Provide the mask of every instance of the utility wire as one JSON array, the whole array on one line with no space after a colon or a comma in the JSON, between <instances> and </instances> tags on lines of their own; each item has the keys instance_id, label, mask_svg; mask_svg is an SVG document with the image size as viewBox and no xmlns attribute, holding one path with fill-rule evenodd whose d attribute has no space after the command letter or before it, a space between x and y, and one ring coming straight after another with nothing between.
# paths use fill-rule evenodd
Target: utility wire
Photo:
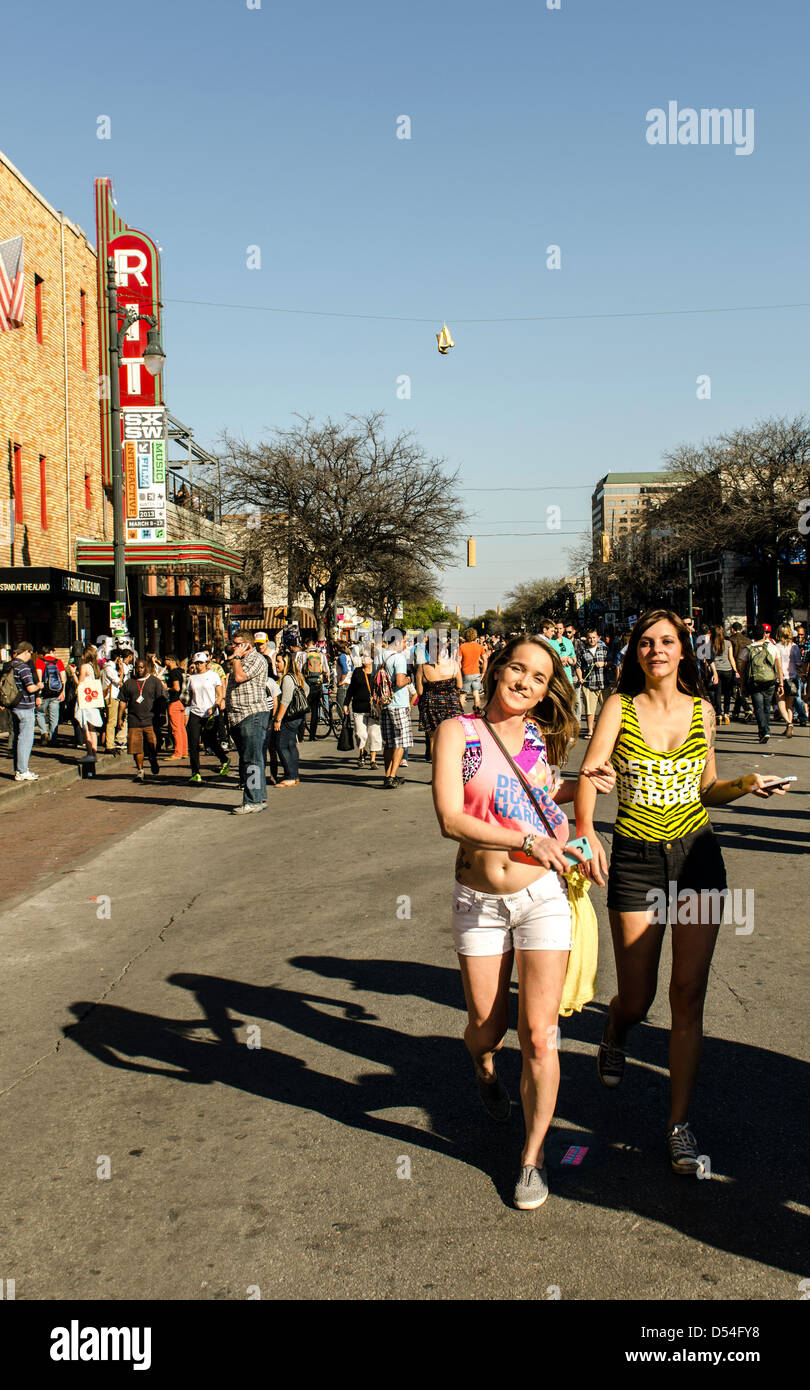
<instances>
[{"instance_id":1,"label":"utility wire","mask_svg":"<svg viewBox=\"0 0 810 1390\"><path fill-rule=\"evenodd\" d=\"M801 309L810 308L810 302L799 303L712 307L685 309L589 314L521 316L493 318L460 319L450 314L454 324L500 324L540 322L564 322L606 320L704 314L716 314ZM167 299L165 303L293 315L376 321L433 324L439 319L401 316L347 313L343 312L280 308L265 305L179 299Z\"/></svg>"}]
</instances>

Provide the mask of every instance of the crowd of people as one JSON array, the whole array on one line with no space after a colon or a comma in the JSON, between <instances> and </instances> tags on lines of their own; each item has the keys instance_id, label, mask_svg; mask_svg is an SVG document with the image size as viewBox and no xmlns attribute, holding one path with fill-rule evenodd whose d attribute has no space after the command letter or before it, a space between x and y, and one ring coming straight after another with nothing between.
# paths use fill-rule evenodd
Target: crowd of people
<instances>
[{"instance_id":1,"label":"crowd of people","mask_svg":"<svg viewBox=\"0 0 810 1390\"><path fill-rule=\"evenodd\" d=\"M65 738L86 753L83 762L90 776L101 755L120 756L125 749L133 757L135 782L146 781L145 761L152 776L159 776L162 756L175 763L189 759L189 784L202 784L204 770L221 779L229 776L235 761L243 800L235 814L257 813L267 804L267 785L286 789L300 784L299 742L315 739L318 723L335 705L339 728L349 724L358 767L382 770L384 790L401 787L412 741L411 708L422 700L419 716L429 745L430 731L452 707L451 688L479 703L482 675L493 646L468 633L457 658L451 656L449 633L437 644L395 636L390 642L336 641L331 646L313 636L303 640L295 624L278 633L236 631L224 648L211 652L201 650L181 659L175 653L138 655L132 645L103 635L93 644L76 643L64 663L51 645L34 654L31 642L19 641L5 666L6 696L0 700L10 715L11 748L17 783L39 780L28 764L37 734L49 748ZM214 764L204 769L202 759L206 754Z\"/></svg>"},{"instance_id":2,"label":"crowd of people","mask_svg":"<svg viewBox=\"0 0 810 1390\"><path fill-rule=\"evenodd\" d=\"M58 743L61 729L92 765L100 754L120 754L125 747L134 759L136 781L145 781L144 760L157 777L162 753L172 762L189 759L191 785L203 782L203 754L213 759L212 775L225 779L237 761L243 793L242 815L265 806L267 785L289 788L300 783L299 742L315 739L318 723L335 703L339 728L349 722L357 767L382 771L385 791L400 788L413 742L412 713L425 736L425 758L431 762L433 737L443 720L481 711L487 668L507 642L505 636L487 636L470 627L458 636L443 628L417 637L399 634L387 643L375 644L359 636L329 644L313 635L303 640L295 624L276 634L236 632L225 647L180 658L175 653L138 655L130 644L117 645L109 634L92 645L75 644L65 664L50 645L34 653L29 641L18 642L12 661L0 669L13 674L16 703L1 699L11 714L11 740L16 782L38 780L28 765L37 732L48 747ZM720 723L756 720L760 742L769 741L772 721L782 721L784 737L807 726L808 644L806 623L780 624L773 638L769 624L704 626L699 634L689 617L684 621L705 693ZM629 629L602 637L596 625L579 629L573 622L544 618L537 634L556 652L573 691L575 715L585 736L591 737L599 711L619 682L630 638ZM95 701L81 703L78 690L89 683L101 693ZM262 768L247 781L246 767Z\"/></svg>"}]
</instances>

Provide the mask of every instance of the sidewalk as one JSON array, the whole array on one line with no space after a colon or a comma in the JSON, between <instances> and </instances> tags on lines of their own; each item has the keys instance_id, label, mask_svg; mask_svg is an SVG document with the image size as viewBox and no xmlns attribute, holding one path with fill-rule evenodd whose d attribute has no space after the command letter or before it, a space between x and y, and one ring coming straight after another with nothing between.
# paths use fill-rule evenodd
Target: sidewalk
<instances>
[{"instance_id":1,"label":"sidewalk","mask_svg":"<svg viewBox=\"0 0 810 1390\"><path fill-rule=\"evenodd\" d=\"M79 763L86 757L86 749L75 749L66 725L62 725L59 744L51 748L41 741L37 733L29 764L30 771L38 774L39 781L26 783L15 782L10 750L10 740L0 735L0 814L28 803L34 797L73 784L80 779ZM96 779L101 778L120 767L122 758L99 750L96 766Z\"/></svg>"}]
</instances>

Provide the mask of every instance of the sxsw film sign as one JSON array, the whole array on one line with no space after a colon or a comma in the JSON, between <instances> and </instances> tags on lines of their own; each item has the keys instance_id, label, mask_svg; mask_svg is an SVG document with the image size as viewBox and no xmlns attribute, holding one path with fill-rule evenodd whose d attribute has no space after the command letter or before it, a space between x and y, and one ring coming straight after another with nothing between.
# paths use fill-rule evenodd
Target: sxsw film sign
<instances>
[{"instance_id":1,"label":"sxsw film sign","mask_svg":"<svg viewBox=\"0 0 810 1390\"><path fill-rule=\"evenodd\" d=\"M126 515L126 541L131 543L146 542L166 542L166 513L167 418L165 406L135 409L130 407L121 409Z\"/></svg>"}]
</instances>

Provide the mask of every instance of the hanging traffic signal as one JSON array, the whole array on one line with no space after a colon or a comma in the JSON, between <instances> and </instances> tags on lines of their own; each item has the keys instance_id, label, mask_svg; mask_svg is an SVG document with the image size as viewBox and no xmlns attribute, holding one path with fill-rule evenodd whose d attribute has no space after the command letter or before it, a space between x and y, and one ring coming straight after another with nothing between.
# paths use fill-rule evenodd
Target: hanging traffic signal
<instances>
[{"instance_id":1,"label":"hanging traffic signal","mask_svg":"<svg viewBox=\"0 0 810 1390\"><path fill-rule=\"evenodd\" d=\"M476 542L474 537L469 537L467 541L467 567L476 567Z\"/></svg>"}]
</instances>

